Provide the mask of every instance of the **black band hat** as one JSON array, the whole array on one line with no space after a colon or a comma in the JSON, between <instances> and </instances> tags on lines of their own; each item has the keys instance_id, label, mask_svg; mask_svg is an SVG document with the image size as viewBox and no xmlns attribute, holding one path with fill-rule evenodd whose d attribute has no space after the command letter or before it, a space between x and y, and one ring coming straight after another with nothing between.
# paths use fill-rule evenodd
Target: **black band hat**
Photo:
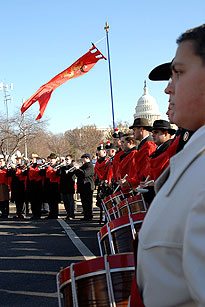
<instances>
[{"instance_id":1,"label":"black band hat","mask_svg":"<svg viewBox=\"0 0 205 307\"><path fill-rule=\"evenodd\" d=\"M146 129L148 131L152 131L152 126L150 124L149 120L146 118L136 118L135 120L134 118L134 122L133 125L128 128L131 129L132 129L136 127L138 128L142 127Z\"/></svg>"},{"instance_id":2,"label":"black band hat","mask_svg":"<svg viewBox=\"0 0 205 307\"><path fill-rule=\"evenodd\" d=\"M114 133L113 132L112 136L114 139L118 139L119 137L119 139L125 134L117 129L119 128L115 128Z\"/></svg>"},{"instance_id":3,"label":"black band hat","mask_svg":"<svg viewBox=\"0 0 205 307\"><path fill-rule=\"evenodd\" d=\"M165 63L158 66L153 69L149 74L149 79L153 81L166 81L170 79L172 74L171 67L171 63L172 65L173 59L171 62Z\"/></svg>"},{"instance_id":4,"label":"black band hat","mask_svg":"<svg viewBox=\"0 0 205 307\"><path fill-rule=\"evenodd\" d=\"M111 149L116 149L116 148L113 143L107 143L105 147L106 150Z\"/></svg>"},{"instance_id":5,"label":"black band hat","mask_svg":"<svg viewBox=\"0 0 205 307\"><path fill-rule=\"evenodd\" d=\"M104 144L102 143L97 147L97 151L104 150Z\"/></svg>"},{"instance_id":6,"label":"black band hat","mask_svg":"<svg viewBox=\"0 0 205 307\"><path fill-rule=\"evenodd\" d=\"M155 120L153 124L152 130L167 130L169 134L174 135L176 132L176 130L172 128L170 122L169 122L165 120Z\"/></svg>"}]
</instances>

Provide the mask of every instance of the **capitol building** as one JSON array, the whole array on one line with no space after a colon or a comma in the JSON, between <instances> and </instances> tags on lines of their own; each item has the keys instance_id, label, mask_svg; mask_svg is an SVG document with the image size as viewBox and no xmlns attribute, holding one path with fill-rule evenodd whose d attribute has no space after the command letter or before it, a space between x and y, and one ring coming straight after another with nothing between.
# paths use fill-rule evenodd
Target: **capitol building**
<instances>
[{"instance_id":1,"label":"capitol building","mask_svg":"<svg viewBox=\"0 0 205 307\"><path fill-rule=\"evenodd\" d=\"M135 108L134 119L139 118L147 118L150 122L151 126L152 125L154 121L159 119L161 118L161 114L160 114L158 105L155 98L148 93L148 89L145 80L144 85L144 91L143 95L139 98L137 104Z\"/></svg>"}]
</instances>

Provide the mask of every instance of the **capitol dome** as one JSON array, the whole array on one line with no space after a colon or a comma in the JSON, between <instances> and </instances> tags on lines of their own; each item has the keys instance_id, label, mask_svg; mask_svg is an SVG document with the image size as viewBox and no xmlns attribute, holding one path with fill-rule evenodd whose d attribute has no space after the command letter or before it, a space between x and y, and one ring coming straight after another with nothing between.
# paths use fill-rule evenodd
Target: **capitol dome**
<instances>
[{"instance_id":1,"label":"capitol dome","mask_svg":"<svg viewBox=\"0 0 205 307\"><path fill-rule=\"evenodd\" d=\"M154 121L161 118L161 114L160 114L158 105L155 98L148 93L148 89L146 85L146 80L144 83L144 92L142 96L138 99L137 105L135 108L134 120L136 118L147 118L150 122L150 124L153 124Z\"/></svg>"}]
</instances>

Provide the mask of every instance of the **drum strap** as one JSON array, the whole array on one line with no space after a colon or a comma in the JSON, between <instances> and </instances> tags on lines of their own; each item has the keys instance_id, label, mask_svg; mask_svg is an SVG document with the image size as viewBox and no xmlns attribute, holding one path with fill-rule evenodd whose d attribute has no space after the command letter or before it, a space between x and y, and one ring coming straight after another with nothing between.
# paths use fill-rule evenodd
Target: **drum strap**
<instances>
[{"instance_id":1,"label":"drum strap","mask_svg":"<svg viewBox=\"0 0 205 307\"><path fill-rule=\"evenodd\" d=\"M56 276L57 289L58 297L58 306L61 307L62 306L61 301L60 285L60 274L59 272Z\"/></svg>"},{"instance_id":2,"label":"drum strap","mask_svg":"<svg viewBox=\"0 0 205 307\"><path fill-rule=\"evenodd\" d=\"M78 302L76 289L75 276L74 267L74 263L72 263L70 267L71 282L72 292L73 305L74 307L78 307Z\"/></svg>"},{"instance_id":3,"label":"drum strap","mask_svg":"<svg viewBox=\"0 0 205 307\"><path fill-rule=\"evenodd\" d=\"M136 236L136 231L134 227L134 223L132 218L130 214L129 214L130 228L131 226L132 236L134 240Z\"/></svg>"},{"instance_id":4,"label":"drum strap","mask_svg":"<svg viewBox=\"0 0 205 307\"><path fill-rule=\"evenodd\" d=\"M109 299L110 301L110 307L116 307L116 305L115 301L113 288L112 284L112 280L110 270L109 262L106 254L104 257L104 262L106 274L107 283Z\"/></svg>"}]
</instances>

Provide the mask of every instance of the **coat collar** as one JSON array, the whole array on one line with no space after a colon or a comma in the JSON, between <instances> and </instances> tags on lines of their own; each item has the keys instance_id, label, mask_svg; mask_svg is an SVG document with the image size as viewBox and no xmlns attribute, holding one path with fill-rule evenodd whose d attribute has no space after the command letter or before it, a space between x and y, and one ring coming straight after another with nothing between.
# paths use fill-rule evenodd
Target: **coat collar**
<instances>
[{"instance_id":1,"label":"coat collar","mask_svg":"<svg viewBox=\"0 0 205 307\"><path fill-rule=\"evenodd\" d=\"M181 177L192 163L197 159L200 155L205 154L205 146L204 142L205 136L205 126L203 126L195 132L188 142L185 146L184 149L170 159L170 167L167 168L162 174L156 182L155 188L156 192L160 189L165 182L166 180L166 185L164 186L165 190L164 191L167 196L171 193L173 189Z\"/></svg>"},{"instance_id":2,"label":"coat collar","mask_svg":"<svg viewBox=\"0 0 205 307\"><path fill-rule=\"evenodd\" d=\"M144 144L148 141L152 141L153 143L153 139L151 135L147 135L147 136L143 138L138 146L138 148L136 149L140 150Z\"/></svg>"}]
</instances>

